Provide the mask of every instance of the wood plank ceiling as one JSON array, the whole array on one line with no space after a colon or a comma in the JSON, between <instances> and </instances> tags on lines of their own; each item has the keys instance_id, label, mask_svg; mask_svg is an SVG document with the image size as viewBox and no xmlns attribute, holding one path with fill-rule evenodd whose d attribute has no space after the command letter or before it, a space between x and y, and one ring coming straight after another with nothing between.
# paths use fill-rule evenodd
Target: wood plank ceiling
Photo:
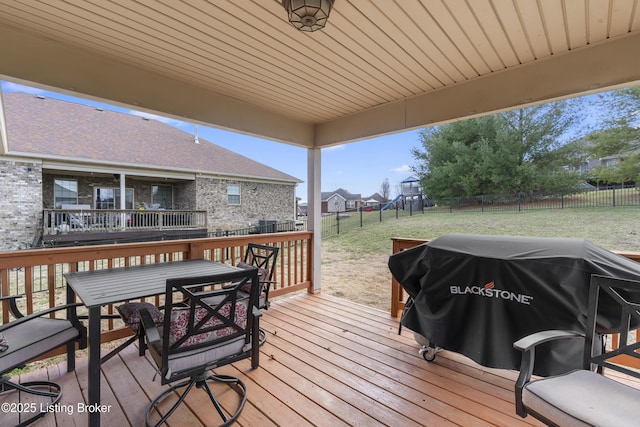
<instances>
[{"instance_id":1,"label":"wood plank ceiling","mask_svg":"<svg viewBox=\"0 0 640 427\"><path fill-rule=\"evenodd\" d=\"M300 32L289 25L279 0L192 0L184 3L176 0L0 0L0 78L105 100L308 147L320 147L381 134L623 84L640 80L640 0L336 0L326 28L313 33ZM543 75L547 65L553 77ZM539 63L541 68L527 67Z\"/></svg>"}]
</instances>

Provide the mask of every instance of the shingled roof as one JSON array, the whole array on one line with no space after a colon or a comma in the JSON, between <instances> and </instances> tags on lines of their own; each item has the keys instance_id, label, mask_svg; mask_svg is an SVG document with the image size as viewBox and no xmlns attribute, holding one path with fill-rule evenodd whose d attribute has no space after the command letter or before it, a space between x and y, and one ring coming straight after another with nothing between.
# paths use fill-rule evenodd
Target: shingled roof
<instances>
[{"instance_id":1,"label":"shingled roof","mask_svg":"<svg viewBox=\"0 0 640 427\"><path fill-rule=\"evenodd\" d=\"M162 122L134 115L101 109L86 105L23 93L12 92L3 94L9 154L24 155L35 155L43 159L49 158L134 165L138 168L163 168L185 172L205 173L299 183L299 179L200 138L198 145L194 141L194 136Z\"/></svg>"},{"instance_id":2,"label":"shingled roof","mask_svg":"<svg viewBox=\"0 0 640 427\"><path fill-rule=\"evenodd\" d=\"M339 189L333 191L327 192L321 192L321 200L325 201L335 194L339 195L346 200L355 200L357 201L362 199L362 198L361 194L353 194L344 189L340 188L337 188Z\"/></svg>"}]
</instances>

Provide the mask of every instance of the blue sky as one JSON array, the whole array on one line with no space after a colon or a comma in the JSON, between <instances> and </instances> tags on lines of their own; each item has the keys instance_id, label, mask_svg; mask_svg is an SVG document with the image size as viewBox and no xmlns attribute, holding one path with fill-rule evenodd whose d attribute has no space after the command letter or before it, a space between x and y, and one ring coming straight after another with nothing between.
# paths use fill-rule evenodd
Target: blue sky
<instances>
[{"instance_id":1,"label":"blue sky","mask_svg":"<svg viewBox=\"0 0 640 427\"><path fill-rule=\"evenodd\" d=\"M414 164L411 149L419 146L419 129L333 147L322 150L322 191L331 191L342 188L365 197L379 191L385 178L389 179L391 196L395 196L400 182L412 174L410 167ZM307 177L307 150L289 145L199 125L198 130L199 137L274 168L305 181ZM196 131L194 124L148 114L74 97L4 81L1 88L5 92L26 92L69 101L157 119L192 134ZM296 195L307 201L307 185L304 181L296 188Z\"/></svg>"}]
</instances>

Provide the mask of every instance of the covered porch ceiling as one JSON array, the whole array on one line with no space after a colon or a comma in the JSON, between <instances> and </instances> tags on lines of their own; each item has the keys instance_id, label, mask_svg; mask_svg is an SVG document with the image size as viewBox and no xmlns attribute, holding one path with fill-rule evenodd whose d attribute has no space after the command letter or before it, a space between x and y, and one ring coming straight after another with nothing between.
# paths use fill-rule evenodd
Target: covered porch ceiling
<instances>
[{"instance_id":1,"label":"covered porch ceiling","mask_svg":"<svg viewBox=\"0 0 640 427\"><path fill-rule=\"evenodd\" d=\"M325 29L312 33L299 32L287 22L285 12L278 0L219 0L179 2L174 0L52 0L32 1L0 0L0 78L12 81L164 115L309 148L319 148L549 100L640 82L640 0L337 0Z\"/></svg>"}]
</instances>

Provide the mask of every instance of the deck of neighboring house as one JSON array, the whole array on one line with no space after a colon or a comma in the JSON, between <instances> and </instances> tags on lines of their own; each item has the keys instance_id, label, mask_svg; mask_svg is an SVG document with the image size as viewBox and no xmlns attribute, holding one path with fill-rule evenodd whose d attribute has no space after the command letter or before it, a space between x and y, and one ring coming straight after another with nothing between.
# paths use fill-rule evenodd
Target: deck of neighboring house
<instances>
[{"instance_id":1,"label":"deck of neighboring house","mask_svg":"<svg viewBox=\"0 0 640 427\"><path fill-rule=\"evenodd\" d=\"M215 371L242 377L248 388L248 400L237 426L334 426L347 425L432 426L541 425L530 417L524 420L514 414L513 387L517 372L483 368L463 356L445 351L438 354L434 362L426 362L418 353L419 346L406 328L398 335L398 322L385 312L324 294L303 294L274 301L271 307L262 317L261 326L268 331L268 340L261 350L259 369L251 370L249 359ZM135 346L131 346L103 365L102 402L111 406L108 415L102 417L102 426L144 426L144 414L151 400L162 391L159 380L153 381L155 366L149 357L139 357ZM66 364L53 365L26 374L23 380L48 377L61 383L65 389L61 405L76 407L77 403L86 401L87 383L87 358L81 357L74 373L66 373ZM202 392L196 390L188 397L187 402L171 420L170 426L216 425L215 413ZM59 412L45 416L38 426L83 426L87 424L86 414ZM14 425L15 420L3 413L0 426ZM0 397L0 403L18 397L12 392Z\"/></svg>"}]
</instances>

